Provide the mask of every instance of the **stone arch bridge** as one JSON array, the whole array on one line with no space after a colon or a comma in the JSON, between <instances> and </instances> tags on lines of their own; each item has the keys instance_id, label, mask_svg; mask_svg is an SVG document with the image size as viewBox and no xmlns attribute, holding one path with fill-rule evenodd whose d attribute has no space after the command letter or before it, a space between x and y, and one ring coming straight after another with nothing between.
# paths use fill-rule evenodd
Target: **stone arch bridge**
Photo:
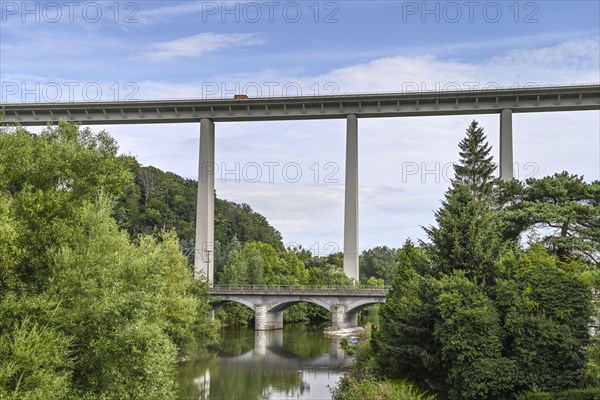
<instances>
[{"instance_id":1,"label":"stone arch bridge","mask_svg":"<svg viewBox=\"0 0 600 400\"><path fill-rule=\"evenodd\" d=\"M246 287L215 286L209 291L213 298L211 302L214 309L228 302L236 302L246 306L255 312L255 330L262 330L283 329L283 310L301 302L306 302L318 305L331 312L333 326L340 328L358 327L357 320L358 312L368 306L384 302L388 289L352 288L312 288L268 287L259 285Z\"/></svg>"}]
</instances>

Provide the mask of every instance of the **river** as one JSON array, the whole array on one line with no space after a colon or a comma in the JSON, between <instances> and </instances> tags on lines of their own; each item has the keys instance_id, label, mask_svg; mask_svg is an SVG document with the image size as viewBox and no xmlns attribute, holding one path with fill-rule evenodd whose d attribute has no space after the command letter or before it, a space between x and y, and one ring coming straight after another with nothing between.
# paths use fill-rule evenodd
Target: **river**
<instances>
[{"instance_id":1,"label":"river","mask_svg":"<svg viewBox=\"0 0 600 400\"><path fill-rule=\"evenodd\" d=\"M181 364L179 368L180 400L230 400L313 399L323 400L331 398L330 388L334 387L342 374L342 367L354 361L339 347L338 340L325 338L322 332L325 326L313 324L286 324L282 330L266 331L255 331L247 326L222 329L220 343L211 347L211 351Z\"/></svg>"}]
</instances>

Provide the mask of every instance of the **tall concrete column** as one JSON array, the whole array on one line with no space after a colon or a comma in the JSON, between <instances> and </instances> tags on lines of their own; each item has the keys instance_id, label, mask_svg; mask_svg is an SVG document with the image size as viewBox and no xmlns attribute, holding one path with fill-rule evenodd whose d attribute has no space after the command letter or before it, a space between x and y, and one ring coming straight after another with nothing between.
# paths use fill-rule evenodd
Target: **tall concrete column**
<instances>
[{"instance_id":1,"label":"tall concrete column","mask_svg":"<svg viewBox=\"0 0 600 400\"><path fill-rule=\"evenodd\" d=\"M214 122L209 119L202 119L200 130L199 165L198 174L198 184L196 218L195 255L194 268L195 276L198 280L203 274L209 283L213 284L214 268L214 198L215 148L215 129Z\"/></svg>"},{"instance_id":2,"label":"tall concrete column","mask_svg":"<svg viewBox=\"0 0 600 400\"><path fill-rule=\"evenodd\" d=\"M345 198L344 239L344 255L343 266L345 274L356 282L358 282L359 276L359 253L358 218L358 135L357 116L352 114L347 116L346 150L345 183Z\"/></svg>"},{"instance_id":3,"label":"tall concrete column","mask_svg":"<svg viewBox=\"0 0 600 400\"><path fill-rule=\"evenodd\" d=\"M510 180L514 178L513 165L513 144L512 121L512 109L502 109L500 117L500 178L504 180Z\"/></svg>"}]
</instances>

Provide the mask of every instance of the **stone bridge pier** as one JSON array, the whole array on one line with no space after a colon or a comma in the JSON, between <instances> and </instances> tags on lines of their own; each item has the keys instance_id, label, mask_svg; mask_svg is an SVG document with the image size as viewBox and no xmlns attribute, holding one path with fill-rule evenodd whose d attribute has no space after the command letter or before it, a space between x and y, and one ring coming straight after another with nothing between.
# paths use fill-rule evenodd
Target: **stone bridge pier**
<instances>
[{"instance_id":1,"label":"stone bridge pier","mask_svg":"<svg viewBox=\"0 0 600 400\"><path fill-rule=\"evenodd\" d=\"M268 305L262 304L255 306L255 330L262 330L283 329L283 311L268 312Z\"/></svg>"},{"instance_id":2,"label":"stone bridge pier","mask_svg":"<svg viewBox=\"0 0 600 400\"><path fill-rule=\"evenodd\" d=\"M348 313L346 305L342 304L334 304L332 312L332 325L336 327L341 328L358 327L358 312L361 310L354 310Z\"/></svg>"}]
</instances>

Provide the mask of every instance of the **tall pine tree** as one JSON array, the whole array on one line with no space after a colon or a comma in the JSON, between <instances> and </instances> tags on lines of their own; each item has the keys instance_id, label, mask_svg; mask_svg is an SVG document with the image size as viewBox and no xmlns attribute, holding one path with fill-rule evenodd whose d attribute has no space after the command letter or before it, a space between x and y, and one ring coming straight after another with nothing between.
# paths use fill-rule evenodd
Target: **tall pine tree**
<instances>
[{"instance_id":1,"label":"tall pine tree","mask_svg":"<svg viewBox=\"0 0 600 400\"><path fill-rule=\"evenodd\" d=\"M466 278L492 285L495 279L495 263L503 247L502 241L490 210L490 199L495 179L493 175L495 166L490 155L491 148L487 143L483 130L474 119L467 130L465 138L459 143L460 159L454 166L455 176L440 209L435 214L437 225L424 228L431 242L424 245L433 263L433 272L439 276L450 274L455 270L464 270Z\"/></svg>"},{"instance_id":2,"label":"tall pine tree","mask_svg":"<svg viewBox=\"0 0 600 400\"><path fill-rule=\"evenodd\" d=\"M483 128L478 126L478 122L473 120L466 131L466 137L462 139L459 145L459 150L460 159L458 163L454 165L455 176L452 182L454 188L459 185L465 185L469 187L471 192L476 198L481 200L490 197L495 179L494 174L496 167L492 160L493 158L490 154L491 148L486 141L486 137Z\"/></svg>"}]
</instances>

